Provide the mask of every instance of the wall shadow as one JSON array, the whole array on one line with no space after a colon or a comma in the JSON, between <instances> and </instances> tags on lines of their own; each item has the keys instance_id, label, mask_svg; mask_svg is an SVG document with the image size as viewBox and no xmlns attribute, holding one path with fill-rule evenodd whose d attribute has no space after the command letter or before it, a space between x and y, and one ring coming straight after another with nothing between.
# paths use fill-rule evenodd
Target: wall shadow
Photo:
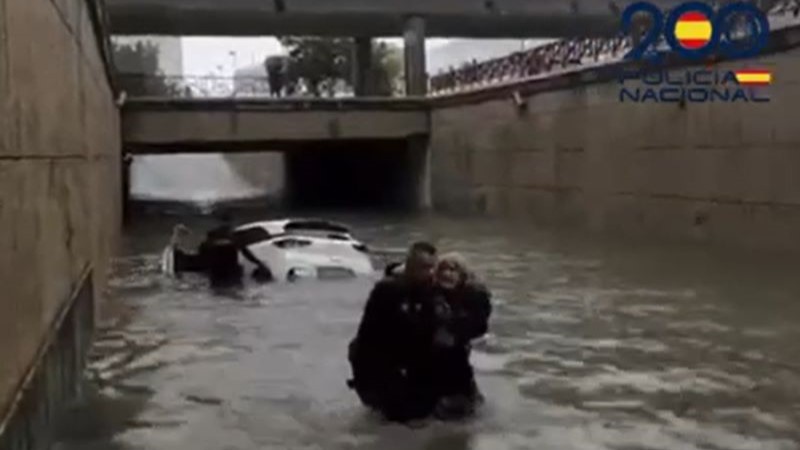
<instances>
[{"instance_id":1,"label":"wall shadow","mask_svg":"<svg viewBox=\"0 0 800 450\"><path fill-rule=\"evenodd\" d=\"M418 153L426 150L411 145L405 140L365 140L310 143L299 149L285 152L285 205L291 209L306 208L389 209L415 210L419 205L422 169Z\"/></svg>"}]
</instances>

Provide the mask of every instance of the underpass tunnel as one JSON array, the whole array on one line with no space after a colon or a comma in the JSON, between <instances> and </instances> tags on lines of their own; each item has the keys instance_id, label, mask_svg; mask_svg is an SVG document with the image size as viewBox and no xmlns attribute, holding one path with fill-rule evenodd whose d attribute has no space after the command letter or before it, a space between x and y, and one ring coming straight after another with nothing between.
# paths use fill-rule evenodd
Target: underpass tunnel
<instances>
[{"instance_id":1,"label":"underpass tunnel","mask_svg":"<svg viewBox=\"0 0 800 450\"><path fill-rule=\"evenodd\" d=\"M416 209L420 204L424 187L426 145L420 145L420 140L373 140L311 143L285 152L285 200L289 206L297 208L338 207L376 209Z\"/></svg>"}]
</instances>

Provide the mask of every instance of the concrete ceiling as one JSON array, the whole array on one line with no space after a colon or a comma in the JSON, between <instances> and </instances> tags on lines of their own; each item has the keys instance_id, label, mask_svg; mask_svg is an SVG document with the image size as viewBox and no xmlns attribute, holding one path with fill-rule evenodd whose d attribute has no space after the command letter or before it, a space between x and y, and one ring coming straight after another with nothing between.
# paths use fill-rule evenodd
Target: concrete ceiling
<instances>
[{"instance_id":1,"label":"concrete ceiling","mask_svg":"<svg viewBox=\"0 0 800 450\"><path fill-rule=\"evenodd\" d=\"M261 36L292 35L393 37L402 35L405 18L411 15L420 15L426 18L426 37L529 38L583 36L608 36L619 32L619 12L633 1L627 0L305 0L106 0L113 34L141 35L146 34L197 36ZM676 0L653 0L664 9L682 2Z\"/></svg>"}]
</instances>

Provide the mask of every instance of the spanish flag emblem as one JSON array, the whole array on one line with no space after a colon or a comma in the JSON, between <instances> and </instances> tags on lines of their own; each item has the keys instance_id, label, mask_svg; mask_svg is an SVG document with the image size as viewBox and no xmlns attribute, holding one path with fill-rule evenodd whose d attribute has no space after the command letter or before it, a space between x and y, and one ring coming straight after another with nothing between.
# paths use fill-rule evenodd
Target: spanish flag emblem
<instances>
[{"instance_id":1,"label":"spanish flag emblem","mask_svg":"<svg viewBox=\"0 0 800 450\"><path fill-rule=\"evenodd\" d=\"M712 34L712 23L706 15L698 11L690 11L681 15L678 20L675 27L675 35L682 47L689 49L698 49L703 47L711 40Z\"/></svg>"},{"instance_id":2,"label":"spanish flag emblem","mask_svg":"<svg viewBox=\"0 0 800 450\"><path fill-rule=\"evenodd\" d=\"M769 85L772 81L772 76L770 70L758 69L749 69L745 70L739 70L735 71L736 80L741 85L753 86L764 85Z\"/></svg>"}]
</instances>

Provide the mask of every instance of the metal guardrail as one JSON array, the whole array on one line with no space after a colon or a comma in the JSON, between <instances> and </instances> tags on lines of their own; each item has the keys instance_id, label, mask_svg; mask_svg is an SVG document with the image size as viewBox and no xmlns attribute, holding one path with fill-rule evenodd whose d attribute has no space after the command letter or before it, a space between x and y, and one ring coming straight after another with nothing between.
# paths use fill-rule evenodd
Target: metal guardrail
<instances>
[{"instance_id":1,"label":"metal guardrail","mask_svg":"<svg viewBox=\"0 0 800 450\"><path fill-rule=\"evenodd\" d=\"M95 327L95 302L91 268L87 264L71 296L63 302L41 340L37 352L10 400L7 410L0 410L0 449L37 449L50 448L52 441L52 425L81 392L81 379Z\"/></svg>"},{"instance_id":2,"label":"metal guardrail","mask_svg":"<svg viewBox=\"0 0 800 450\"><path fill-rule=\"evenodd\" d=\"M475 61L431 77L429 92L434 96L474 90L484 87L515 81L543 78L565 72L619 61L632 47L631 37L616 37L608 39L566 39L501 57L479 62ZM800 2L796 0L782 0L775 3L768 12L771 28L775 29L800 23Z\"/></svg>"}]
</instances>

